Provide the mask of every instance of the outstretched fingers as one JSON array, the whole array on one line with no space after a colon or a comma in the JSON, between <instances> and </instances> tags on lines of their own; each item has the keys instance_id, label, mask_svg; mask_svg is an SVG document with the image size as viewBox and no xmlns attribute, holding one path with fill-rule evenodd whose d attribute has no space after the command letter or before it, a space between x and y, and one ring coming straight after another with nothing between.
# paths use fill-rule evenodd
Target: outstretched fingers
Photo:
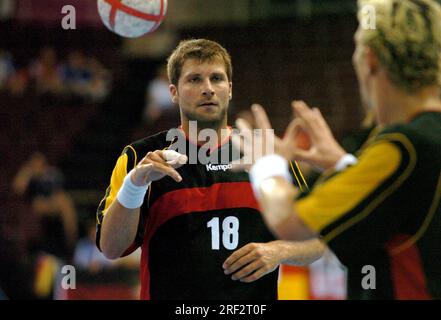
<instances>
[{"instance_id":1,"label":"outstretched fingers","mask_svg":"<svg viewBox=\"0 0 441 320\"><path fill-rule=\"evenodd\" d=\"M303 101L292 101L292 106L295 116L303 120L302 126L305 130L310 136L312 140L317 140L320 135L323 128L319 118L320 118L318 114L307 106Z\"/></svg>"},{"instance_id":2,"label":"outstretched fingers","mask_svg":"<svg viewBox=\"0 0 441 320\"><path fill-rule=\"evenodd\" d=\"M174 168L169 165L165 163L152 162L153 166L153 170L164 174L171 177L173 179L177 182L183 181L181 176Z\"/></svg>"},{"instance_id":3,"label":"outstretched fingers","mask_svg":"<svg viewBox=\"0 0 441 320\"><path fill-rule=\"evenodd\" d=\"M178 182L182 181L182 177L180 175L171 165L167 163L165 158L164 157L163 151L159 150L156 150L156 151L148 153L145 161L152 165L152 166L149 170L169 176L175 180L177 182Z\"/></svg>"},{"instance_id":4,"label":"outstretched fingers","mask_svg":"<svg viewBox=\"0 0 441 320\"><path fill-rule=\"evenodd\" d=\"M252 111L255 118L255 120L257 128L265 130L268 129L272 129L272 127L264 108L261 105L257 104L253 104L252 107Z\"/></svg>"}]
</instances>

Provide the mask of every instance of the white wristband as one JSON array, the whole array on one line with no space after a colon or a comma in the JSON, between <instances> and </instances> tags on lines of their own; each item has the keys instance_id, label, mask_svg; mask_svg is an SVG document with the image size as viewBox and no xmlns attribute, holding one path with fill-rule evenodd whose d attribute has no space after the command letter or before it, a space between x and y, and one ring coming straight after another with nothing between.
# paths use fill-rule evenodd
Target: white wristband
<instances>
[{"instance_id":1,"label":"white wristband","mask_svg":"<svg viewBox=\"0 0 441 320\"><path fill-rule=\"evenodd\" d=\"M356 164L358 161L356 157L351 154L347 153L342 157L340 159L334 167L335 171L339 172L344 170L345 169L349 166Z\"/></svg>"},{"instance_id":2,"label":"white wristband","mask_svg":"<svg viewBox=\"0 0 441 320\"><path fill-rule=\"evenodd\" d=\"M146 192L151 183L151 182L144 186L137 186L133 184L131 180L131 176L134 170L131 170L126 176L120 189L117 194L117 198L121 205L128 209L135 209L140 207L143 203Z\"/></svg>"},{"instance_id":3,"label":"white wristband","mask_svg":"<svg viewBox=\"0 0 441 320\"><path fill-rule=\"evenodd\" d=\"M272 154L263 157L257 161L252 167L250 171L250 180L255 194L258 195L260 194L260 186L263 181L270 178L278 176L282 177L288 181L288 182L292 183L292 179L289 172L289 168L288 161L284 158L276 154Z\"/></svg>"}]
</instances>

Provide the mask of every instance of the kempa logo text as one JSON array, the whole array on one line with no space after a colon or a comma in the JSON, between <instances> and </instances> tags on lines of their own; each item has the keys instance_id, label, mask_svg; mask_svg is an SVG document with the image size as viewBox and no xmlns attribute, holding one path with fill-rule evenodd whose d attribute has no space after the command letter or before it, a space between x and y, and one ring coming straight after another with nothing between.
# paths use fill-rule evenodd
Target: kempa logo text
<instances>
[{"instance_id":1,"label":"kempa logo text","mask_svg":"<svg viewBox=\"0 0 441 320\"><path fill-rule=\"evenodd\" d=\"M221 171L221 170L225 172L227 170L233 169L232 168L232 164L222 164L218 165L208 164L206 166L207 171Z\"/></svg>"}]
</instances>

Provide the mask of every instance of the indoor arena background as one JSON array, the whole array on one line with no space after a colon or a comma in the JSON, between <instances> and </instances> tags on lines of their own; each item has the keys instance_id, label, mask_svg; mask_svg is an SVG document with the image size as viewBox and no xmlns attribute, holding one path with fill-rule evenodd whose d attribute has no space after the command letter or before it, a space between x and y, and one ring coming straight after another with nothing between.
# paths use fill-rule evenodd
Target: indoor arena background
<instances>
[{"instance_id":1,"label":"indoor arena background","mask_svg":"<svg viewBox=\"0 0 441 320\"><path fill-rule=\"evenodd\" d=\"M91 262L84 255L94 255L92 237L96 209L106 187L116 158L126 143L179 123L165 113L149 114L147 91L168 55L181 39L204 37L217 41L226 47L232 55L234 71L233 99L230 108L230 123L257 101L266 107L277 133L281 134L291 118L290 103L293 99L304 100L310 105L319 107L339 140L353 144L365 116L361 107L356 78L351 62L354 47L353 36L356 26L356 0L170 0L166 19L155 33L136 39L124 39L106 29L99 18L95 0L0 0L0 191L0 298L59 299L137 299L138 293L137 255L116 264L97 258ZM344 273L332 258L309 268L283 267L279 291L280 299L344 299ZM46 203L33 203L26 194L20 194L13 182L21 170L27 170L39 161L48 164L54 171L63 195L61 202L68 214L62 222L50 215L43 220L36 211L45 211ZM57 222L69 227L70 235L53 233L52 241L67 242L66 246L49 251L41 250L39 235L46 229L57 230ZM61 24L63 6L69 4L76 8L76 29L64 30ZM76 290L60 290L65 265L73 265L76 270Z\"/></svg>"}]
</instances>

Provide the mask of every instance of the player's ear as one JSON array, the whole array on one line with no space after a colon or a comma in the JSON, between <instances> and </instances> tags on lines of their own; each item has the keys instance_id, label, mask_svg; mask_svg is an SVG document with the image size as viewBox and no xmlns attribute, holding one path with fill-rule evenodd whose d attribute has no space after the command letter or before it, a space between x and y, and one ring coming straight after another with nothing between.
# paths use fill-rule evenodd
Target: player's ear
<instances>
[{"instance_id":1,"label":"player's ear","mask_svg":"<svg viewBox=\"0 0 441 320\"><path fill-rule=\"evenodd\" d=\"M232 100L232 82L229 82L229 100Z\"/></svg>"},{"instance_id":2,"label":"player's ear","mask_svg":"<svg viewBox=\"0 0 441 320\"><path fill-rule=\"evenodd\" d=\"M169 87L169 89L171 97L173 103L178 104L179 99L178 98L178 91L176 86L172 84L170 84Z\"/></svg>"}]
</instances>

